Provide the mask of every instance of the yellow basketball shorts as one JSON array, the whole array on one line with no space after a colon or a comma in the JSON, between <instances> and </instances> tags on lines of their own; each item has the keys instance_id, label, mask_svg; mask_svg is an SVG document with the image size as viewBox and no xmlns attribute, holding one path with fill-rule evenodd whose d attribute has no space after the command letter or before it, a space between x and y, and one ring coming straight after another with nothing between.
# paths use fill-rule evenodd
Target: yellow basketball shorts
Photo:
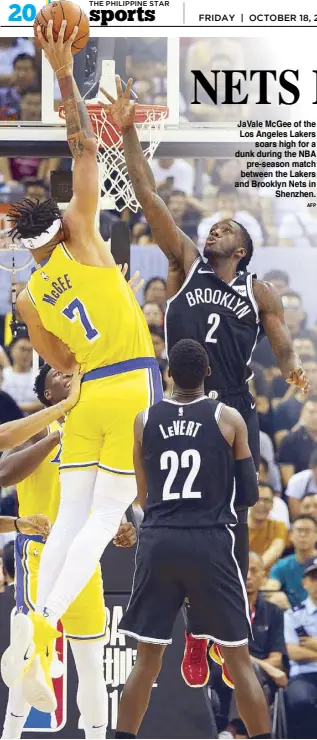
<instances>
[{"instance_id":1,"label":"yellow basketball shorts","mask_svg":"<svg viewBox=\"0 0 317 740\"><path fill-rule=\"evenodd\" d=\"M67 417L64 427L63 444L60 465L60 470L89 469L96 467L113 474L124 475L134 475L133 462L133 433L135 417L142 410L161 400L163 395L160 370L157 361L153 358L139 358L88 372L83 378L80 398L78 403Z\"/></svg>"},{"instance_id":2,"label":"yellow basketball shorts","mask_svg":"<svg viewBox=\"0 0 317 740\"><path fill-rule=\"evenodd\" d=\"M104 640L106 627L106 614L103 591L103 585L100 565L98 565L94 574L88 583L75 600L69 607L61 619L66 637L75 640ZM15 543L15 558L16 568L15 585L17 610L26 613L35 608L37 593L39 567L44 544L41 537L18 534Z\"/></svg>"}]
</instances>

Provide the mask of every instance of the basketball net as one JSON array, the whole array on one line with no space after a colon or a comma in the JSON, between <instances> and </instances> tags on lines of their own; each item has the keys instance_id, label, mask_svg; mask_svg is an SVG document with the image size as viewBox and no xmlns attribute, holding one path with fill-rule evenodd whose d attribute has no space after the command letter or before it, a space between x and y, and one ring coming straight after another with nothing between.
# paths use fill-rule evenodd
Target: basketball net
<instances>
[{"instance_id":1,"label":"basketball net","mask_svg":"<svg viewBox=\"0 0 317 740\"><path fill-rule=\"evenodd\" d=\"M135 213L139 210L140 206L137 200L129 177L124 155L122 133L108 112L104 110L98 99L94 100L86 100L87 110L90 116L98 148L97 158L99 170L100 188L100 196L99 209L123 211L127 207ZM164 106L135 104L135 121L137 133L140 141L144 145L143 152L147 160L151 162L157 148L163 137L165 120L168 115L168 108ZM99 87L103 87L116 98L114 62L103 60L102 65L102 74ZM64 109L62 105L59 109L59 116L65 120ZM99 91L99 98L104 97ZM125 87L124 80L122 86ZM136 94L132 91L132 96Z\"/></svg>"}]
</instances>

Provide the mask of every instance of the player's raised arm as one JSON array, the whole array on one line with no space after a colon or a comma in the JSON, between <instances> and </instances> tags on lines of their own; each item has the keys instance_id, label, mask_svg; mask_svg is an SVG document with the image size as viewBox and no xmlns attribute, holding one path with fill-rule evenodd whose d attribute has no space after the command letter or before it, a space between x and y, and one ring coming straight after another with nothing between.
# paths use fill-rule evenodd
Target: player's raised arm
<instances>
[{"instance_id":1,"label":"player's raised arm","mask_svg":"<svg viewBox=\"0 0 317 740\"><path fill-rule=\"evenodd\" d=\"M199 254L192 240L183 233L176 225L167 207L157 192L153 173L145 157L134 126L135 104L130 99L132 80L128 82L125 92L123 94L120 78L116 75L117 101L103 89L101 90L110 102L109 105L101 103L105 109L110 111L115 122L122 131L125 157L129 176L132 182L136 196L143 210L152 232L155 241L167 257L174 257L182 268L183 266L186 273Z\"/></svg>"},{"instance_id":2,"label":"player's raised arm","mask_svg":"<svg viewBox=\"0 0 317 740\"><path fill-rule=\"evenodd\" d=\"M21 445L29 439L37 434L54 421L62 417L75 406L79 398L80 394L81 375L77 371L73 376L68 397L55 405L44 409L28 417L10 422L0 425L0 451L6 450Z\"/></svg>"},{"instance_id":3,"label":"player's raised arm","mask_svg":"<svg viewBox=\"0 0 317 740\"><path fill-rule=\"evenodd\" d=\"M284 377L288 383L293 384L299 388L306 394L309 389L309 382L298 355L294 352L292 339L284 318L284 311L281 299L279 293L273 285L269 283L255 280L253 284L254 294L259 310L261 320L275 356L279 367Z\"/></svg>"},{"instance_id":4,"label":"player's raised arm","mask_svg":"<svg viewBox=\"0 0 317 740\"><path fill-rule=\"evenodd\" d=\"M47 42L43 36L39 26L37 30L39 40L46 56L56 74L61 93L65 113L68 143L74 160L73 177L73 198L66 211L67 219L71 219L71 225L72 231L77 228L85 232L93 230L99 195L99 184L97 160L96 154L97 147L89 115L80 94L73 76L73 58L71 48L78 30L76 26L68 40L64 42L64 37L67 21L62 22L57 42L53 38L53 22L49 21L47 29Z\"/></svg>"}]
</instances>

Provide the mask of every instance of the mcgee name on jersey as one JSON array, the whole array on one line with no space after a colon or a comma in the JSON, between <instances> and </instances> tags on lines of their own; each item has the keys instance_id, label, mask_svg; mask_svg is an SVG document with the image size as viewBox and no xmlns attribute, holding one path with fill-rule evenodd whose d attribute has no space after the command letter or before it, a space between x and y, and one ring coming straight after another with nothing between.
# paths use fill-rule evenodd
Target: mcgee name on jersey
<instances>
[{"instance_id":1,"label":"mcgee name on jersey","mask_svg":"<svg viewBox=\"0 0 317 740\"><path fill-rule=\"evenodd\" d=\"M64 274L63 278L59 276L56 281L51 282L52 289L49 295L47 292L43 297L41 301L48 303L54 307L59 297L66 291L72 287L68 274Z\"/></svg>"}]
</instances>

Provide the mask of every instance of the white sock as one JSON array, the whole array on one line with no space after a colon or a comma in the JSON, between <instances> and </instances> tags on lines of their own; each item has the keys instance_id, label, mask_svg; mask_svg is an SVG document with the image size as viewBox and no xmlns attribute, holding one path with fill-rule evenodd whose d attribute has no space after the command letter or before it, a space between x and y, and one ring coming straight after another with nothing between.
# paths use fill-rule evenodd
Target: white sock
<instances>
[{"instance_id":1,"label":"white sock","mask_svg":"<svg viewBox=\"0 0 317 740\"><path fill-rule=\"evenodd\" d=\"M108 720L108 698L104 675L104 641L81 641L71 640L70 643L75 663L78 676L78 681L77 704L83 721L86 738L95 739L105 738Z\"/></svg>"},{"instance_id":2,"label":"white sock","mask_svg":"<svg viewBox=\"0 0 317 740\"><path fill-rule=\"evenodd\" d=\"M91 578L104 550L116 533L120 524L123 515L136 496L136 484L134 476L118 476L98 471L96 480L91 514L82 528L71 544L65 562L57 579L55 585L45 603L46 613L52 622L60 618Z\"/></svg>"},{"instance_id":3,"label":"white sock","mask_svg":"<svg viewBox=\"0 0 317 740\"><path fill-rule=\"evenodd\" d=\"M19 683L17 687L9 690L9 694L5 718L2 736L2 738L19 740L21 736L24 726L31 708L24 698L21 683Z\"/></svg>"},{"instance_id":4,"label":"white sock","mask_svg":"<svg viewBox=\"0 0 317 740\"><path fill-rule=\"evenodd\" d=\"M93 494L97 470L61 472L61 499L57 518L43 551L39 571L36 611L42 612L49 594L53 588L64 563L70 545L88 518L93 499Z\"/></svg>"}]
</instances>

